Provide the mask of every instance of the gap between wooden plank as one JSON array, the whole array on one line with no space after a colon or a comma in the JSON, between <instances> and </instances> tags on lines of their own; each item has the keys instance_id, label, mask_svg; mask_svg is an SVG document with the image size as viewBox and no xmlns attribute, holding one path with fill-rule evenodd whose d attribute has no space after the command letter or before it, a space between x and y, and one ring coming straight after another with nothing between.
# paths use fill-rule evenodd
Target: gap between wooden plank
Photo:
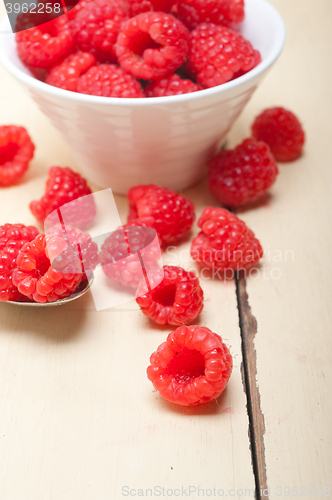
<instances>
[{"instance_id":1,"label":"gap between wooden plank","mask_svg":"<svg viewBox=\"0 0 332 500\"><path fill-rule=\"evenodd\" d=\"M264 416L261 409L259 389L256 382L257 368L257 360L256 351L254 347L254 339L257 332L257 322L251 311L251 308L248 302L248 295L246 289L246 279L243 273L240 272L236 278L236 290L239 314L240 331L242 342L242 364L241 369L244 387L247 398L247 408L249 420L249 436L251 445L252 463L255 480L257 500L268 499L268 491L266 471L264 439L265 427Z\"/></svg>"}]
</instances>

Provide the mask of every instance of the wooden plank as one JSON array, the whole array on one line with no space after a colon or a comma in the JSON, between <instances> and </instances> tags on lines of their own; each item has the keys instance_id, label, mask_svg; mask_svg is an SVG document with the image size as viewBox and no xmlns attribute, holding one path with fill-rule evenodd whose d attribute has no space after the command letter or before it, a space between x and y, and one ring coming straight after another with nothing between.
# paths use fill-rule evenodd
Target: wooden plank
<instances>
[{"instance_id":1,"label":"wooden plank","mask_svg":"<svg viewBox=\"0 0 332 500\"><path fill-rule=\"evenodd\" d=\"M290 496L329 496L331 491L332 467L331 441L332 437L331 418L332 405L331 390L332 373L331 360L331 242L331 121L332 105L330 84L331 68L326 62L330 56L332 7L330 0L321 0L314 5L308 0L273 0L272 2L285 18L288 34L286 48L280 59L257 92L231 133L230 146L235 145L248 135L253 118L264 108L276 105L282 105L294 111L303 122L308 137L303 158L291 164L280 164L280 176L264 206L237 212L253 230L265 249L265 256L257 274L247 278L246 286L251 314L243 296L244 282L239 282L242 289L241 304L245 315L252 314L257 324L253 356L257 356L257 377L252 372L259 394L266 427L264 439L266 470L270 498Z\"/></svg>"},{"instance_id":2,"label":"wooden plank","mask_svg":"<svg viewBox=\"0 0 332 500\"><path fill-rule=\"evenodd\" d=\"M222 335L230 346L235 359L235 367L227 389L218 402L199 408L176 408L161 399L147 379L145 372L150 355L165 338L171 328L157 328L142 315L134 301L112 309L96 312L90 295L60 308L33 310L0 303L0 365L1 375L0 496L2 500L68 499L91 500L121 499L129 491L125 488L138 489L161 488L183 490L197 498L198 488L222 490L228 495L230 489L246 491L252 498L255 485L251 462L246 401L241 375L241 342L234 282L204 281L205 307L199 321ZM46 176L46 170L50 165L75 166L64 144L57 133L15 81L0 67L0 91L1 124L15 123L27 126L37 146L36 156L26 177L18 185L1 190L0 224L7 222L36 223L28 209L29 202L41 195ZM190 267L189 240L165 254L165 261ZM197 186L186 194L198 203L198 212L213 201L202 186ZM120 215L125 218L127 208L124 198L116 197Z\"/></svg>"},{"instance_id":3,"label":"wooden plank","mask_svg":"<svg viewBox=\"0 0 332 500\"><path fill-rule=\"evenodd\" d=\"M240 324L242 340L242 354L243 358L242 365L242 375L246 389L248 414L249 420L250 437L252 453L252 459L256 485L257 498L266 498L268 489L266 472L265 451L264 445L265 423L264 416L261 409L261 400L258 386L256 382L257 372L257 354L254 346L255 342L255 336L257 332L257 322L251 311L246 290L246 278L241 271L236 278L237 294Z\"/></svg>"}]
</instances>

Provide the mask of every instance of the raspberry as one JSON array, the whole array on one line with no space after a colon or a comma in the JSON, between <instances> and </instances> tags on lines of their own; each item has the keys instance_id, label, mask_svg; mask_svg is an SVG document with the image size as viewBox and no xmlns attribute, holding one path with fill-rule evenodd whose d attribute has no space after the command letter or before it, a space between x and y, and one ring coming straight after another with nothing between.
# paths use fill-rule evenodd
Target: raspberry
<instances>
[{"instance_id":1,"label":"raspberry","mask_svg":"<svg viewBox=\"0 0 332 500\"><path fill-rule=\"evenodd\" d=\"M55 256L51 247L48 243L47 245L47 251L52 264L53 269L57 271L57 265L63 266L63 259L59 257L61 255L65 260L67 251L74 252L79 262L79 265L83 273L82 280L83 281L90 278L92 273L99 263L98 246L92 239L89 233L81 231L75 228L65 225L57 224L47 230L47 236L52 235L62 239L65 243L65 252L60 254L56 252Z\"/></svg>"},{"instance_id":2,"label":"raspberry","mask_svg":"<svg viewBox=\"0 0 332 500\"><path fill-rule=\"evenodd\" d=\"M144 12L153 11L171 12L170 11L176 0L128 0L130 7L130 18Z\"/></svg>"},{"instance_id":3,"label":"raspberry","mask_svg":"<svg viewBox=\"0 0 332 500\"><path fill-rule=\"evenodd\" d=\"M209 268L215 268L223 270L231 269L234 270L247 269L257 264L263 254L262 248L259 242L255 237L253 232L247 227L245 223L236 216L225 209L219 208L208 207L203 212L197 224L202 230L192 242L191 253L192 258Z\"/></svg>"},{"instance_id":4,"label":"raspberry","mask_svg":"<svg viewBox=\"0 0 332 500\"><path fill-rule=\"evenodd\" d=\"M0 226L0 253L7 247L11 247L22 246L25 242L29 242L33 240L40 232L33 226L26 226L22 224L10 224L8 223Z\"/></svg>"},{"instance_id":5,"label":"raspberry","mask_svg":"<svg viewBox=\"0 0 332 500\"><path fill-rule=\"evenodd\" d=\"M203 23L191 32L189 36L188 67L189 71L197 75L198 82L207 87L213 87L224 83L232 79L237 72L241 71L245 73L254 68L261 60L260 53L252 47L251 43L243 38L241 34L222 26L218 26L214 24Z\"/></svg>"},{"instance_id":6,"label":"raspberry","mask_svg":"<svg viewBox=\"0 0 332 500\"><path fill-rule=\"evenodd\" d=\"M30 66L27 66L27 67L34 78L40 81L45 82L45 81L48 71L47 69L38 68Z\"/></svg>"},{"instance_id":7,"label":"raspberry","mask_svg":"<svg viewBox=\"0 0 332 500\"><path fill-rule=\"evenodd\" d=\"M195 274L191 272L186 271L180 267L172 266L163 266L163 273L161 270L151 271L148 275L147 279L149 286L143 280L138 289L136 301L145 315L151 318L158 324L181 325L189 323L199 315L203 308L203 291Z\"/></svg>"},{"instance_id":8,"label":"raspberry","mask_svg":"<svg viewBox=\"0 0 332 500\"><path fill-rule=\"evenodd\" d=\"M69 225L80 228L88 226L96 214L96 207L92 196L86 196L91 195L91 191L87 184L85 179L67 167L62 167L54 166L49 169L45 193L39 201L32 201L30 204L30 210L40 223L44 223L46 217L54 211L66 204L70 202L70 205L61 209L61 213L66 225ZM48 226L55 225L58 221L58 216L48 219Z\"/></svg>"},{"instance_id":9,"label":"raspberry","mask_svg":"<svg viewBox=\"0 0 332 500\"><path fill-rule=\"evenodd\" d=\"M82 279L82 273L77 272L77 259L74 253L67 253L68 257L67 261L62 260L64 267L62 267L62 272L55 271L50 264L50 261L46 251L46 243L52 247L59 246L59 254L63 248L63 239L51 234L48 238L42 233L29 243L24 244L17 257L17 268L14 270L12 278L20 293L26 296L31 300L42 303L49 302L53 302L59 299L67 297L76 290Z\"/></svg>"},{"instance_id":10,"label":"raspberry","mask_svg":"<svg viewBox=\"0 0 332 500\"><path fill-rule=\"evenodd\" d=\"M185 406L195 406L208 403L217 398L225 388L231 374L233 366L233 360L228 348L223 342L220 336L213 332L209 328L198 326L181 326L169 334L167 338L150 357L150 365L147 369L147 375L155 388L163 398L173 403Z\"/></svg>"},{"instance_id":11,"label":"raspberry","mask_svg":"<svg viewBox=\"0 0 332 500\"><path fill-rule=\"evenodd\" d=\"M114 282L127 287L136 288L143 277L142 262L145 268L146 273L158 267L158 260L160 257L160 248L158 242L154 241L156 237L155 231L143 224L130 223L123 226L109 236L102 245L99 257L103 270L108 277ZM141 255L141 260L137 254L140 251Z\"/></svg>"},{"instance_id":12,"label":"raspberry","mask_svg":"<svg viewBox=\"0 0 332 500\"><path fill-rule=\"evenodd\" d=\"M173 72L183 64L188 50L188 30L182 23L171 15L160 12L145 12L126 21L121 28L116 45L116 53L120 64L123 70L131 74L136 78L141 79L159 79Z\"/></svg>"},{"instance_id":13,"label":"raspberry","mask_svg":"<svg viewBox=\"0 0 332 500\"><path fill-rule=\"evenodd\" d=\"M281 107L267 109L257 116L252 126L252 132L254 137L267 143L270 147L277 161L284 162L292 161L298 158L302 153L303 146L305 141L305 134L298 119L292 112Z\"/></svg>"},{"instance_id":14,"label":"raspberry","mask_svg":"<svg viewBox=\"0 0 332 500\"><path fill-rule=\"evenodd\" d=\"M69 12L67 9L67 18L71 21L76 18L77 14L85 7L88 2L89 4L91 0L79 0L79 1Z\"/></svg>"},{"instance_id":15,"label":"raspberry","mask_svg":"<svg viewBox=\"0 0 332 500\"><path fill-rule=\"evenodd\" d=\"M76 43L79 49L85 52L90 52L101 62L116 62L115 49L115 45L120 29L122 23L129 18L129 13L124 2L117 0L93 0L88 2L81 8L72 22L71 27L75 36Z\"/></svg>"},{"instance_id":16,"label":"raspberry","mask_svg":"<svg viewBox=\"0 0 332 500\"><path fill-rule=\"evenodd\" d=\"M231 207L235 207L256 201L268 190L275 181L278 174L278 168L268 146L262 142L258 142L253 139L247 139L233 150L223 150L212 159L209 164L209 189L222 204Z\"/></svg>"},{"instance_id":17,"label":"raspberry","mask_svg":"<svg viewBox=\"0 0 332 500\"><path fill-rule=\"evenodd\" d=\"M16 34L17 47L18 55L24 63L30 66L41 68L48 68L57 62L61 58L68 56L74 44L74 38L67 24L64 24L64 20L60 18L41 25L37 27L31 28Z\"/></svg>"},{"instance_id":18,"label":"raspberry","mask_svg":"<svg viewBox=\"0 0 332 500\"><path fill-rule=\"evenodd\" d=\"M4 126L0 126L0 186L5 186L13 183L20 178L21 178L28 168L30 160L33 159L35 147L26 129L23 127L12 125Z\"/></svg>"},{"instance_id":19,"label":"raspberry","mask_svg":"<svg viewBox=\"0 0 332 500\"><path fill-rule=\"evenodd\" d=\"M187 79L181 79L177 74L173 74L169 76L157 81L151 81L146 88L145 91L147 97L161 97L175 95L179 95L193 92L204 89L203 87Z\"/></svg>"},{"instance_id":20,"label":"raspberry","mask_svg":"<svg viewBox=\"0 0 332 500\"><path fill-rule=\"evenodd\" d=\"M16 259L19 252L25 243L33 240L39 233L37 229L33 226L26 226L22 224L6 224L1 226L0 227L0 301L16 301L20 299L20 294L17 288L12 281L12 274L16 266Z\"/></svg>"},{"instance_id":21,"label":"raspberry","mask_svg":"<svg viewBox=\"0 0 332 500\"><path fill-rule=\"evenodd\" d=\"M144 97L144 94L139 83L130 75L125 73L122 69L115 65L111 64L103 64L98 66L94 66L83 75L80 78L78 82L78 92L85 94L108 97L136 98L140 98Z\"/></svg>"},{"instance_id":22,"label":"raspberry","mask_svg":"<svg viewBox=\"0 0 332 500\"><path fill-rule=\"evenodd\" d=\"M96 64L96 60L94 56L89 53L78 52L71 55L62 62L51 69L46 76L45 82L56 87L75 92L77 92L77 89L79 77Z\"/></svg>"},{"instance_id":23,"label":"raspberry","mask_svg":"<svg viewBox=\"0 0 332 500\"><path fill-rule=\"evenodd\" d=\"M178 17L191 31L203 22L229 27L232 22L239 23L243 21L244 17L244 0L179 0L177 4Z\"/></svg>"},{"instance_id":24,"label":"raspberry","mask_svg":"<svg viewBox=\"0 0 332 500\"><path fill-rule=\"evenodd\" d=\"M140 185L130 189L127 195L130 206L130 212L128 218L128 222L145 223L147 226L152 227L156 230L162 244L170 243L179 239L187 233L191 228L195 218L194 205L191 201L173 191L153 185Z\"/></svg>"}]
</instances>

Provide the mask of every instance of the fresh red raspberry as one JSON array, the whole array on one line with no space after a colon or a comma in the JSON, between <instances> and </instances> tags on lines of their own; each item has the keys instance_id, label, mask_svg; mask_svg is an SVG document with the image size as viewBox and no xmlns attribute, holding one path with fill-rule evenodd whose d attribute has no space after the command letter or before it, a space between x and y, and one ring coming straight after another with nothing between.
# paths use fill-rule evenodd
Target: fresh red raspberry
<instances>
[{"instance_id":1,"label":"fresh red raspberry","mask_svg":"<svg viewBox=\"0 0 332 500\"><path fill-rule=\"evenodd\" d=\"M17 257L17 268L14 270L12 278L20 293L26 296L31 300L42 303L53 302L59 299L67 297L76 290L82 279L82 273L78 273L77 259L74 253L67 253L68 258L65 262L62 255L62 272L55 271L52 267L46 249L46 245L50 245L54 249L57 245L59 254L63 253L64 243L63 239L53 235L47 237L42 233L29 243L24 244Z\"/></svg>"},{"instance_id":2,"label":"fresh red raspberry","mask_svg":"<svg viewBox=\"0 0 332 500\"><path fill-rule=\"evenodd\" d=\"M181 325L192 322L202 311L204 295L198 279L194 273L185 271L183 268L175 266L164 266L162 270L151 271L147 277L147 282L143 279L138 289L136 301L144 314L152 319L158 324Z\"/></svg>"},{"instance_id":3,"label":"fresh red raspberry","mask_svg":"<svg viewBox=\"0 0 332 500\"><path fill-rule=\"evenodd\" d=\"M134 98L141 98L145 96L140 84L130 75L125 73L122 69L115 65L111 64L100 64L102 65L92 67L83 75L79 79L77 88L80 93L98 96L109 97Z\"/></svg>"},{"instance_id":4,"label":"fresh red raspberry","mask_svg":"<svg viewBox=\"0 0 332 500\"><path fill-rule=\"evenodd\" d=\"M159 11L169 13L176 0L127 0L130 6L130 17L138 15L144 12L153 11Z\"/></svg>"},{"instance_id":5,"label":"fresh red raspberry","mask_svg":"<svg viewBox=\"0 0 332 500\"><path fill-rule=\"evenodd\" d=\"M208 268L214 268L224 270L230 269L234 270L247 269L257 264L263 254L262 247L252 231L247 227L245 223L236 216L225 209L219 208L208 207L203 212L197 224L202 230L192 242L191 253L192 258Z\"/></svg>"},{"instance_id":6,"label":"fresh red raspberry","mask_svg":"<svg viewBox=\"0 0 332 500\"><path fill-rule=\"evenodd\" d=\"M38 68L26 65L26 66L34 78L40 81L45 82L45 81L48 71L47 69Z\"/></svg>"},{"instance_id":7,"label":"fresh red raspberry","mask_svg":"<svg viewBox=\"0 0 332 500\"><path fill-rule=\"evenodd\" d=\"M4 126L0 126L0 186L4 186L9 185L21 178L28 168L31 159L33 159L35 147L26 129L23 127L12 125Z\"/></svg>"},{"instance_id":8,"label":"fresh red raspberry","mask_svg":"<svg viewBox=\"0 0 332 500\"><path fill-rule=\"evenodd\" d=\"M137 288L144 275L142 269L143 265L146 273L158 268L158 261L161 255L160 248L155 230L152 229L143 224L130 223L123 226L109 236L102 245L99 257L103 270L108 277L114 282L127 287ZM137 253L140 252L140 257Z\"/></svg>"},{"instance_id":9,"label":"fresh red raspberry","mask_svg":"<svg viewBox=\"0 0 332 500\"><path fill-rule=\"evenodd\" d=\"M62 58L68 56L74 44L74 38L69 28L68 24L65 24L63 19L60 18L33 28L27 29L16 34L17 50L19 56L23 62L29 66L40 68L49 68Z\"/></svg>"},{"instance_id":10,"label":"fresh red raspberry","mask_svg":"<svg viewBox=\"0 0 332 500\"><path fill-rule=\"evenodd\" d=\"M272 185L275 181L278 174L278 168L268 146L263 142L259 142L254 139L247 139L233 150L223 150L214 157L209 164L209 189L224 206L235 207L253 202L260 198Z\"/></svg>"},{"instance_id":11,"label":"fresh red raspberry","mask_svg":"<svg viewBox=\"0 0 332 500\"><path fill-rule=\"evenodd\" d=\"M284 162L292 161L298 158L302 153L303 147L305 140L305 135L300 122L296 116L292 112L281 107L267 109L257 116L252 126L252 133L254 137L267 143L270 147L277 161Z\"/></svg>"},{"instance_id":12,"label":"fresh red raspberry","mask_svg":"<svg viewBox=\"0 0 332 500\"><path fill-rule=\"evenodd\" d=\"M71 55L59 64L50 69L46 77L45 82L53 86L67 90L77 92L79 77L96 64L96 60L94 56L89 53L78 52Z\"/></svg>"},{"instance_id":13,"label":"fresh red raspberry","mask_svg":"<svg viewBox=\"0 0 332 500\"><path fill-rule=\"evenodd\" d=\"M91 0L79 0L79 2L71 9L68 11L67 9L67 17L69 20L70 21L74 20L79 12L86 6L86 4L91 2Z\"/></svg>"},{"instance_id":14,"label":"fresh red raspberry","mask_svg":"<svg viewBox=\"0 0 332 500\"><path fill-rule=\"evenodd\" d=\"M0 253L7 247L15 247L19 246L22 247L24 243L32 241L39 233L38 229L33 226L26 226L22 224L12 224L8 223L0 226Z\"/></svg>"},{"instance_id":15,"label":"fresh red raspberry","mask_svg":"<svg viewBox=\"0 0 332 500\"><path fill-rule=\"evenodd\" d=\"M84 52L90 52L101 62L116 62L115 49L115 45L120 29L122 23L129 18L128 6L120 0L90 0L80 9L75 18L71 23L71 27L74 34L77 47Z\"/></svg>"},{"instance_id":16,"label":"fresh red raspberry","mask_svg":"<svg viewBox=\"0 0 332 500\"><path fill-rule=\"evenodd\" d=\"M92 239L90 234L79 230L70 226L58 224L47 230L47 238L51 235L56 236L65 242L64 248L65 250L62 254L57 253L57 247L54 254L50 244L47 244L47 250L53 269L57 271L56 266L60 264L60 268L63 267L64 262L60 259L60 255L62 255L64 260L67 258L66 254L69 250L70 253L74 252L79 262L83 274L82 281L89 279L99 262L99 251L98 246Z\"/></svg>"},{"instance_id":17,"label":"fresh red raspberry","mask_svg":"<svg viewBox=\"0 0 332 500\"><path fill-rule=\"evenodd\" d=\"M173 191L153 185L140 185L130 189L127 195L130 206L130 212L128 218L128 222L144 223L150 227L152 227L156 230L162 244L173 242L179 239L187 233L191 228L195 218L194 204L189 200Z\"/></svg>"},{"instance_id":18,"label":"fresh red raspberry","mask_svg":"<svg viewBox=\"0 0 332 500\"><path fill-rule=\"evenodd\" d=\"M163 398L175 404L186 406L195 406L208 403L217 398L224 390L232 372L233 360L228 348L223 342L220 336L206 327L194 326L181 326L169 334L167 338L150 357L150 365L147 369L148 378Z\"/></svg>"},{"instance_id":19,"label":"fresh red raspberry","mask_svg":"<svg viewBox=\"0 0 332 500\"><path fill-rule=\"evenodd\" d=\"M34 226L26 226L22 224L6 224L1 226L0 227L0 301L16 301L20 299L20 294L17 288L12 281L12 274L16 266L16 259L19 252L25 243L32 241L37 236L39 232Z\"/></svg>"},{"instance_id":20,"label":"fresh red raspberry","mask_svg":"<svg viewBox=\"0 0 332 500\"><path fill-rule=\"evenodd\" d=\"M237 72L241 71L245 73L252 69L262 60L259 52L253 48L250 42L243 38L241 34L225 27L207 23L202 23L190 33L189 39L188 66L189 71L197 75L197 81L206 87L213 87L224 83L232 79Z\"/></svg>"},{"instance_id":21,"label":"fresh red raspberry","mask_svg":"<svg viewBox=\"0 0 332 500\"><path fill-rule=\"evenodd\" d=\"M196 84L188 79L181 79L177 74L173 74L160 80L150 82L145 89L145 93L147 97L160 97L185 94L198 91L204 88L200 85Z\"/></svg>"},{"instance_id":22,"label":"fresh red raspberry","mask_svg":"<svg viewBox=\"0 0 332 500\"><path fill-rule=\"evenodd\" d=\"M177 16L191 31L203 22L230 27L231 23L239 23L243 21L244 17L244 0L178 0L177 7Z\"/></svg>"},{"instance_id":23,"label":"fresh red raspberry","mask_svg":"<svg viewBox=\"0 0 332 500\"><path fill-rule=\"evenodd\" d=\"M49 169L45 193L39 201L32 201L29 206L31 211L40 223L44 223L46 217L54 211L61 207L61 214L65 223L74 227L83 228L88 226L96 215L96 207L90 190L85 179L78 174L67 167L62 167L54 166ZM59 220L56 214L53 218L48 219L48 227L57 223ZM70 203L67 207L63 207L63 205Z\"/></svg>"},{"instance_id":24,"label":"fresh red raspberry","mask_svg":"<svg viewBox=\"0 0 332 500\"><path fill-rule=\"evenodd\" d=\"M160 12L146 12L132 18L127 21L123 24L118 37L116 45L116 53L120 64L124 71L131 74L136 78L141 79L159 79L173 72L183 64L188 50L188 30L182 23L171 15Z\"/></svg>"}]
</instances>

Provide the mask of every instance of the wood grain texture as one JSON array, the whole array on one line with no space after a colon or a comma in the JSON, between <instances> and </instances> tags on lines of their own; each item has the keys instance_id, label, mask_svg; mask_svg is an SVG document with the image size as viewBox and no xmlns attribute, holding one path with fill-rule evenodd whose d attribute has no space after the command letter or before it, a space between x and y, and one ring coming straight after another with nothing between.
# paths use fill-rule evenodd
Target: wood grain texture
<instances>
[{"instance_id":1,"label":"wood grain texture","mask_svg":"<svg viewBox=\"0 0 332 500\"><path fill-rule=\"evenodd\" d=\"M265 423L263 414L261 408L261 400L258 386L257 385L257 354L255 348L255 336L257 332L257 322L255 318L252 314L248 299L248 295L246 289L246 279L243 273L239 273L236 281L238 306L242 341L242 353L243 357L242 366L242 376L247 398L247 406L250 425L250 436L252 455L252 460L255 478L257 498L261 498L268 499L268 490L266 468L264 439L265 429Z\"/></svg>"}]
</instances>

